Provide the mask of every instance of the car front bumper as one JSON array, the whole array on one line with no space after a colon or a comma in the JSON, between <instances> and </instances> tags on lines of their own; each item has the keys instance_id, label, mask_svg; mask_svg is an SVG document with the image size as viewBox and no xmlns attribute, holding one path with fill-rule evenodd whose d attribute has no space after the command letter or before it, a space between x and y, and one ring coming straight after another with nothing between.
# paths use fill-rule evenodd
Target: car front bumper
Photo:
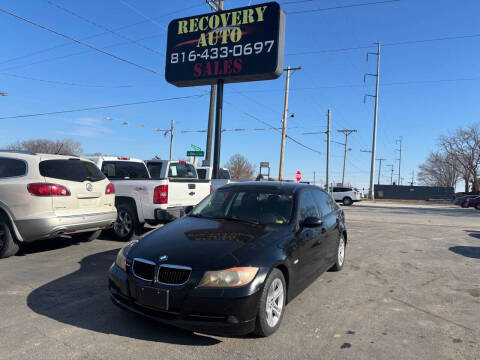
<instances>
[{"instance_id":1,"label":"car front bumper","mask_svg":"<svg viewBox=\"0 0 480 360\"><path fill-rule=\"evenodd\" d=\"M162 323L178 327L186 330L212 334L218 334L234 336L248 334L255 329L256 316L258 312L258 305L261 291L257 291L252 294L244 296L237 292L234 296L227 294L230 289L212 289L199 296L197 291L191 283L184 286L170 286L169 298L170 306L168 311L140 305L137 301L134 288L145 284L122 270L114 263L109 270L109 289L111 293L111 298L113 303L123 309Z\"/></svg>"},{"instance_id":2,"label":"car front bumper","mask_svg":"<svg viewBox=\"0 0 480 360\"><path fill-rule=\"evenodd\" d=\"M116 221L117 215L116 210L112 211L104 212L80 215L64 216L60 216L36 219L16 220L15 224L24 242L30 242L36 240L52 238L65 234L73 234L79 232L85 232L108 228Z\"/></svg>"}]
</instances>

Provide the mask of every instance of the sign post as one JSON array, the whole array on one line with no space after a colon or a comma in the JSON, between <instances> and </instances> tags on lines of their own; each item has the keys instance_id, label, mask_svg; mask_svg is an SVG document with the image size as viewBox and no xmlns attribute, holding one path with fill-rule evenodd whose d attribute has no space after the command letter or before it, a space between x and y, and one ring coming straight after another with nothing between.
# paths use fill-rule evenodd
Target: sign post
<instances>
[{"instance_id":1,"label":"sign post","mask_svg":"<svg viewBox=\"0 0 480 360\"><path fill-rule=\"evenodd\" d=\"M214 157L213 162L213 178L217 178L220 159L223 101L223 85L228 83L275 79L281 76L283 69L283 58L285 27L285 14L276 1L244 7L172 20L168 27L165 76L167 82L179 87L217 84Z\"/></svg>"}]
</instances>

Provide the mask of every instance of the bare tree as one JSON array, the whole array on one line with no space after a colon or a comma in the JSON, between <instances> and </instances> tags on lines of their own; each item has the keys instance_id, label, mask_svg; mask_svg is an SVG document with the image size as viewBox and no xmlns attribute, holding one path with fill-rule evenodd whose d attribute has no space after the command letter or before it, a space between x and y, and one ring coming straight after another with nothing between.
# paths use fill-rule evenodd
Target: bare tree
<instances>
[{"instance_id":1,"label":"bare tree","mask_svg":"<svg viewBox=\"0 0 480 360\"><path fill-rule=\"evenodd\" d=\"M466 183L466 187L468 187L468 179L472 182L474 193L480 190L478 175L480 163L480 123L468 125L465 129L460 128L450 135L440 137L439 141L441 149L456 162L460 166L464 169Z\"/></svg>"},{"instance_id":2,"label":"bare tree","mask_svg":"<svg viewBox=\"0 0 480 360\"><path fill-rule=\"evenodd\" d=\"M239 154L236 154L231 156L227 163L225 163L224 167L229 168L231 177L235 179L253 179L254 168L252 164L243 156Z\"/></svg>"},{"instance_id":3,"label":"bare tree","mask_svg":"<svg viewBox=\"0 0 480 360\"><path fill-rule=\"evenodd\" d=\"M437 152L430 154L425 163L421 164L419 167L418 179L424 184L430 186L455 187L460 174L458 165L451 156Z\"/></svg>"},{"instance_id":4,"label":"bare tree","mask_svg":"<svg viewBox=\"0 0 480 360\"><path fill-rule=\"evenodd\" d=\"M38 153L61 154L74 155L79 155L83 153L83 149L80 143L71 139L65 139L61 140L53 141L46 139L33 139L31 140L17 141L17 142L8 146L7 145L7 149L14 150L23 150L30 151Z\"/></svg>"}]
</instances>

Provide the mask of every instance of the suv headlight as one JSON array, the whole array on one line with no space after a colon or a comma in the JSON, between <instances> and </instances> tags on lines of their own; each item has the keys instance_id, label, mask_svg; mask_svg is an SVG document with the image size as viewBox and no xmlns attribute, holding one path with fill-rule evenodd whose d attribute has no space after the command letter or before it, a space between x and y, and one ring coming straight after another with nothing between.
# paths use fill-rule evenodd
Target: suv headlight
<instances>
[{"instance_id":1,"label":"suv headlight","mask_svg":"<svg viewBox=\"0 0 480 360\"><path fill-rule=\"evenodd\" d=\"M126 271L126 258L128 254L131 249L138 241L139 240L133 240L124 245L120 250L117 255L115 263L123 270Z\"/></svg>"},{"instance_id":2,"label":"suv headlight","mask_svg":"<svg viewBox=\"0 0 480 360\"><path fill-rule=\"evenodd\" d=\"M218 271L207 271L202 278L198 286L196 287L217 287L221 288L236 287L240 287L246 285L251 282L256 275L258 271L258 267L239 267Z\"/></svg>"}]
</instances>

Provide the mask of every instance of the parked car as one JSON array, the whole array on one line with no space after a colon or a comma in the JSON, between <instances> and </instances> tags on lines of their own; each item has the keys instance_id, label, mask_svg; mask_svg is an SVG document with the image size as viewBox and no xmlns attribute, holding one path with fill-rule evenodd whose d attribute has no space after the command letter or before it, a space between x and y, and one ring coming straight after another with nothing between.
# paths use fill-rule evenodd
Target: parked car
<instances>
[{"instance_id":1,"label":"parked car","mask_svg":"<svg viewBox=\"0 0 480 360\"><path fill-rule=\"evenodd\" d=\"M120 240L125 241L130 240L135 233L140 234L145 223L154 224L165 223L176 219L184 215L186 207L196 205L210 193L210 184L208 180L199 180L194 166L184 161L152 160L145 163L143 160L125 157L89 157L115 186L116 190L115 204L118 211L118 217L113 227L114 235Z\"/></svg>"},{"instance_id":2,"label":"parked car","mask_svg":"<svg viewBox=\"0 0 480 360\"><path fill-rule=\"evenodd\" d=\"M480 196L476 196L478 197L470 198L469 197L468 202L467 207L474 207L478 210L480 210Z\"/></svg>"},{"instance_id":3,"label":"parked car","mask_svg":"<svg viewBox=\"0 0 480 360\"><path fill-rule=\"evenodd\" d=\"M476 195L466 195L456 198L453 203L455 205L459 205L463 208L465 208L469 207L469 201L470 199L474 199L480 197L477 193Z\"/></svg>"},{"instance_id":4,"label":"parked car","mask_svg":"<svg viewBox=\"0 0 480 360\"><path fill-rule=\"evenodd\" d=\"M212 172L213 168L211 167L198 167L197 170L198 175L200 179L205 179L210 180L212 186L212 190L214 191L223 186L232 182L231 179L229 169L223 168L219 168L218 178L216 179L212 179Z\"/></svg>"},{"instance_id":5,"label":"parked car","mask_svg":"<svg viewBox=\"0 0 480 360\"><path fill-rule=\"evenodd\" d=\"M102 229L110 227L115 221L117 214L114 204L115 188L91 161L74 156L39 154L23 151L10 151L0 150L0 258L12 256L18 251L21 243L57 237L66 234L83 241L90 241L98 237Z\"/></svg>"},{"instance_id":6,"label":"parked car","mask_svg":"<svg viewBox=\"0 0 480 360\"><path fill-rule=\"evenodd\" d=\"M342 202L344 206L349 206L353 204L355 202L361 201L362 197L361 193L357 190L353 188L349 187L333 187L332 191L333 191L332 195L334 200L338 202Z\"/></svg>"},{"instance_id":7,"label":"parked car","mask_svg":"<svg viewBox=\"0 0 480 360\"><path fill-rule=\"evenodd\" d=\"M305 184L270 182L246 182L226 185L213 193L194 208L190 214L150 233L141 239L127 243L119 252L109 271L109 286L113 303L122 308L154 320L193 331L238 335L254 332L261 336L269 336L279 328L284 315L285 305L325 271L331 269L338 271L344 267L347 234L343 210L319 187Z\"/></svg>"}]
</instances>

